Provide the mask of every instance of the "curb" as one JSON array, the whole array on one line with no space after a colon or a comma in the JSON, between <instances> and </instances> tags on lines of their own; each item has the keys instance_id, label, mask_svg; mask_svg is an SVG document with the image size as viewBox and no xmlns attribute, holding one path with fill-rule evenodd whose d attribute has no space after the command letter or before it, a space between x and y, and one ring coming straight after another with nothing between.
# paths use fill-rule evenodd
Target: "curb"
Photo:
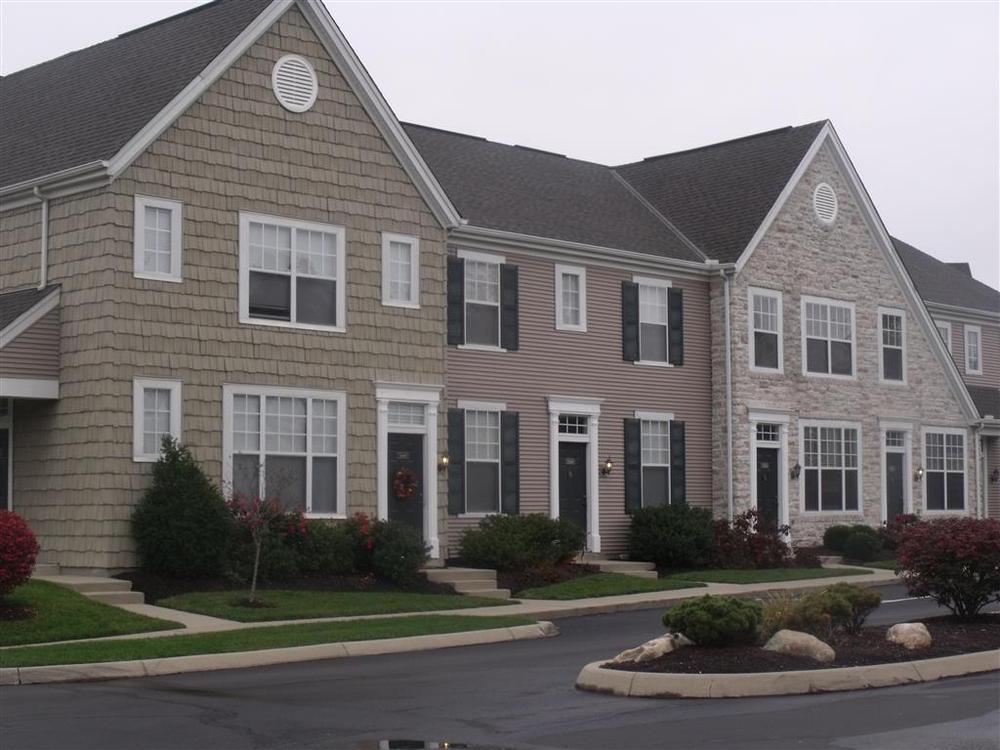
<instances>
[{"instance_id":1,"label":"curb","mask_svg":"<svg viewBox=\"0 0 1000 750\"><path fill-rule=\"evenodd\" d=\"M856 690L933 681L945 677L954 677L1000 670L1000 649L960 655L887 664L800 671L724 674L690 674L631 672L603 668L604 661L592 662L583 667L576 681L576 689L625 697L664 698L730 698L772 696Z\"/></svg>"},{"instance_id":2,"label":"curb","mask_svg":"<svg viewBox=\"0 0 1000 750\"><path fill-rule=\"evenodd\" d=\"M540 621L536 624L465 632L322 644L241 652L196 655L88 664L0 668L0 685L21 685L158 676L174 674L254 667L358 656L389 654L554 637L560 632L552 622Z\"/></svg>"}]
</instances>

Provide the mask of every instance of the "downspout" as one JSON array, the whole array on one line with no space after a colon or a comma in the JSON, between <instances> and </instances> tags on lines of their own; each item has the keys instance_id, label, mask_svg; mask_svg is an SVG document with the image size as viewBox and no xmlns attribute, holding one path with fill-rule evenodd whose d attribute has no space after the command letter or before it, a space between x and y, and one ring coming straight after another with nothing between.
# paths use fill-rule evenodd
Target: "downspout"
<instances>
[{"instance_id":1,"label":"downspout","mask_svg":"<svg viewBox=\"0 0 1000 750\"><path fill-rule=\"evenodd\" d=\"M732 269L721 269L724 288L725 355L726 403L726 491L728 520L732 520L734 516L733 466L733 403L732 380L731 343L730 288L730 282L733 273Z\"/></svg>"},{"instance_id":2,"label":"downspout","mask_svg":"<svg viewBox=\"0 0 1000 750\"><path fill-rule=\"evenodd\" d=\"M34 195L41 203L41 237L40 260L40 272L38 288L43 289L47 286L48 247L49 217L49 199L43 195L39 188L36 185L33 190Z\"/></svg>"}]
</instances>

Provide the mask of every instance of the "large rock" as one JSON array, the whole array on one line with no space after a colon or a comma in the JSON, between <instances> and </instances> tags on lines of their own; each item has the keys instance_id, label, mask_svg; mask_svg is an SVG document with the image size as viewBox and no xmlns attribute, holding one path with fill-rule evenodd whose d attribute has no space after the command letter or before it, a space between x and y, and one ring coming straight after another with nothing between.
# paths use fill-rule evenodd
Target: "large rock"
<instances>
[{"instance_id":1,"label":"large rock","mask_svg":"<svg viewBox=\"0 0 1000 750\"><path fill-rule=\"evenodd\" d=\"M767 650L798 656L807 657L819 662L826 663L832 662L836 657L834 649L824 642L810 634L802 632L789 630L780 630L770 638L763 648Z\"/></svg>"},{"instance_id":2,"label":"large rock","mask_svg":"<svg viewBox=\"0 0 1000 750\"><path fill-rule=\"evenodd\" d=\"M924 623L900 623L890 627L887 632L886 639L891 642L899 644L910 650L928 649L932 644L932 638Z\"/></svg>"},{"instance_id":3,"label":"large rock","mask_svg":"<svg viewBox=\"0 0 1000 750\"><path fill-rule=\"evenodd\" d=\"M681 634L667 634L648 641L636 647L625 650L612 659L609 663L616 663L631 662L640 663L653 660L691 643L688 639Z\"/></svg>"}]
</instances>

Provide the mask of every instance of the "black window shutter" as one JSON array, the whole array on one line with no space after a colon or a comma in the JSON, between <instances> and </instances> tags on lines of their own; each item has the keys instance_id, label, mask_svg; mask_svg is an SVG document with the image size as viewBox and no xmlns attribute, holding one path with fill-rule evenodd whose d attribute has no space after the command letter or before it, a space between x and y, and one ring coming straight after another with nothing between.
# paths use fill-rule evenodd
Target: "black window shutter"
<instances>
[{"instance_id":1,"label":"black window shutter","mask_svg":"<svg viewBox=\"0 0 1000 750\"><path fill-rule=\"evenodd\" d=\"M622 343L623 361L638 361L640 356L639 347L639 288L637 283L625 281L622 284Z\"/></svg>"},{"instance_id":2,"label":"black window shutter","mask_svg":"<svg viewBox=\"0 0 1000 750\"><path fill-rule=\"evenodd\" d=\"M449 514L456 515L463 513L465 509L465 473L464 469L465 455L465 414L463 409L448 409L448 452L449 456L448 479L448 506Z\"/></svg>"},{"instance_id":3,"label":"black window shutter","mask_svg":"<svg viewBox=\"0 0 1000 750\"><path fill-rule=\"evenodd\" d=\"M501 500L501 511L506 514L519 514L519 413L505 410L501 415L501 451L502 473Z\"/></svg>"},{"instance_id":4,"label":"black window shutter","mask_svg":"<svg viewBox=\"0 0 1000 750\"><path fill-rule=\"evenodd\" d=\"M519 347L519 303L518 280L518 267L504 263L500 268L501 331L500 342L502 348L509 351L516 351Z\"/></svg>"},{"instance_id":5,"label":"black window shutter","mask_svg":"<svg viewBox=\"0 0 1000 750\"><path fill-rule=\"evenodd\" d=\"M683 306L683 291L672 286L668 291L669 346L668 363L679 366L684 364Z\"/></svg>"},{"instance_id":6,"label":"black window shutter","mask_svg":"<svg viewBox=\"0 0 1000 750\"><path fill-rule=\"evenodd\" d=\"M630 513L642 507L641 424L639 419L625 418L624 423L625 467L625 504L626 512Z\"/></svg>"},{"instance_id":7,"label":"black window shutter","mask_svg":"<svg viewBox=\"0 0 1000 750\"><path fill-rule=\"evenodd\" d=\"M685 422L675 420L670 422L670 457L671 469L670 473L671 495L671 503L686 503L686 456L685 433Z\"/></svg>"},{"instance_id":8,"label":"black window shutter","mask_svg":"<svg viewBox=\"0 0 1000 750\"><path fill-rule=\"evenodd\" d=\"M448 260L447 275L447 295L448 299L447 320L447 345L460 345L464 343L464 262L461 258L450 256Z\"/></svg>"}]
</instances>

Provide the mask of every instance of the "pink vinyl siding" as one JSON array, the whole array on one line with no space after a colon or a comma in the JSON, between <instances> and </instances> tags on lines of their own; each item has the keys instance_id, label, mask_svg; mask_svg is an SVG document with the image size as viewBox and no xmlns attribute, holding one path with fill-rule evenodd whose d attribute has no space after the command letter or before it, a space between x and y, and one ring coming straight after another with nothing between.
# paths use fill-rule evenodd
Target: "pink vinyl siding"
<instances>
[{"instance_id":1,"label":"pink vinyl siding","mask_svg":"<svg viewBox=\"0 0 1000 750\"><path fill-rule=\"evenodd\" d=\"M0 377L58 379L60 362L60 337L59 310L55 309L48 313L9 343L0 353Z\"/></svg>"},{"instance_id":2,"label":"pink vinyl siding","mask_svg":"<svg viewBox=\"0 0 1000 750\"><path fill-rule=\"evenodd\" d=\"M975 375L966 373L966 339L965 324L958 321L951 321L952 332L951 339L951 349L954 360L963 379L970 385L1000 388L1000 327L987 324L978 324L981 331L981 374Z\"/></svg>"},{"instance_id":3,"label":"pink vinyl siding","mask_svg":"<svg viewBox=\"0 0 1000 750\"><path fill-rule=\"evenodd\" d=\"M449 407L456 407L458 399L499 401L520 414L520 512L550 514L548 396L603 399L599 421L599 461L609 458L615 463L611 475L599 479L601 552L624 552L629 519L624 507L624 419L633 417L636 410L669 412L686 423L687 502L711 509L711 411L708 283L644 271L636 275L663 277L684 291L684 365L676 368L640 365L622 360L621 284L634 276L625 270L586 265L587 332L555 330L554 261L507 252L506 262L519 267L519 351L507 352L477 351L448 347L446 377ZM479 522L476 518L449 518L449 544L453 553L465 529Z\"/></svg>"}]
</instances>

